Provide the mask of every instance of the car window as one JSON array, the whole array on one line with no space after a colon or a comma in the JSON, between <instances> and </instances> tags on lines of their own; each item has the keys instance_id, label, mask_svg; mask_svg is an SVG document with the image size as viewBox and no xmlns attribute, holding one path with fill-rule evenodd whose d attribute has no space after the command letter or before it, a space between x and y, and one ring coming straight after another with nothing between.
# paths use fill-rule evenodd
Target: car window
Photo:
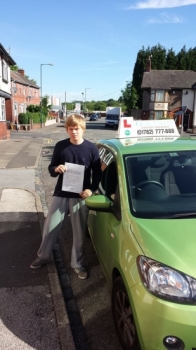
<instances>
[{"instance_id":1,"label":"car window","mask_svg":"<svg viewBox=\"0 0 196 350\"><path fill-rule=\"evenodd\" d=\"M125 156L125 163L127 183L127 189L129 194L130 208L133 215L137 217L153 218L154 217L163 218L172 215L196 212L196 151L179 151L175 152L154 153L139 155L129 155Z\"/></svg>"},{"instance_id":2,"label":"car window","mask_svg":"<svg viewBox=\"0 0 196 350\"><path fill-rule=\"evenodd\" d=\"M111 151L103 147L102 146L99 150L99 151L101 162L102 176L101 181L99 185L100 192L105 195L109 197L110 199L114 200L115 196L115 193L118 181L117 176L117 169L115 161L115 157Z\"/></svg>"},{"instance_id":3,"label":"car window","mask_svg":"<svg viewBox=\"0 0 196 350\"><path fill-rule=\"evenodd\" d=\"M106 119L113 120L118 120L119 119L119 115L116 115L110 114L106 116Z\"/></svg>"}]
</instances>

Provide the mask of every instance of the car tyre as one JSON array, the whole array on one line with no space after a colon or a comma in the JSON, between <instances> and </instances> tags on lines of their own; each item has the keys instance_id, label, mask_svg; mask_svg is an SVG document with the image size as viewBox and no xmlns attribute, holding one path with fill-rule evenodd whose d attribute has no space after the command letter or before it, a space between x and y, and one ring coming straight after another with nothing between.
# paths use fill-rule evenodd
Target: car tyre
<instances>
[{"instance_id":1,"label":"car tyre","mask_svg":"<svg viewBox=\"0 0 196 350\"><path fill-rule=\"evenodd\" d=\"M114 281L112 291L112 310L115 328L120 343L123 350L141 350L138 339L134 318L132 308L128 296L125 286L121 277L119 275Z\"/></svg>"}]
</instances>

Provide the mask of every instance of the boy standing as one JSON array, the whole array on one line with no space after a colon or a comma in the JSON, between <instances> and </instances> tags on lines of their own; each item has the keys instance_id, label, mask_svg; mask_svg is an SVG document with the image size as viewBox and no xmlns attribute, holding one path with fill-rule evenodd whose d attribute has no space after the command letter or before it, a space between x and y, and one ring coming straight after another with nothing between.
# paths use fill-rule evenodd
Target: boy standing
<instances>
[{"instance_id":1,"label":"boy standing","mask_svg":"<svg viewBox=\"0 0 196 350\"><path fill-rule=\"evenodd\" d=\"M83 134L86 128L85 119L81 116L77 114L72 114L66 119L65 128L70 138L58 142L55 146L51 162L48 168L49 172L52 177L58 177L51 203L44 225L42 238L42 242L37 254L37 257L29 267L36 269L48 263L51 258L51 253L54 245L60 232L65 215L70 213L73 235L73 243L71 257L71 266L81 279L87 279L87 272L83 265L84 257L84 242L86 226L87 222L88 210L85 204L85 198L89 197L98 187L101 177L101 166L98 149L94 144L87 140L83 139ZM84 166L84 173L83 190L79 193L63 191L62 188L63 178L63 174L67 171L66 162Z\"/></svg>"}]
</instances>

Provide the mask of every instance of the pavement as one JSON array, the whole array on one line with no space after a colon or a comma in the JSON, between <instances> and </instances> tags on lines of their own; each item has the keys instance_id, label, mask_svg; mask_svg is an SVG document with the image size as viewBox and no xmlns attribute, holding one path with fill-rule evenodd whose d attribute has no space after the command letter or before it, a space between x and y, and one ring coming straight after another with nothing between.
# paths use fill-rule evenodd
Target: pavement
<instances>
[{"instance_id":1,"label":"pavement","mask_svg":"<svg viewBox=\"0 0 196 350\"><path fill-rule=\"evenodd\" d=\"M47 214L47 207L44 207L40 197L44 196L37 168L42 150L43 141L39 139L19 138L0 141L0 266L0 350L25 350L29 349L44 350L75 350L75 345L63 296L54 259L48 265L36 270L30 269L30 264L34 260L41 241L41 235L44 219Z\"/></svg>"}]
</instances>

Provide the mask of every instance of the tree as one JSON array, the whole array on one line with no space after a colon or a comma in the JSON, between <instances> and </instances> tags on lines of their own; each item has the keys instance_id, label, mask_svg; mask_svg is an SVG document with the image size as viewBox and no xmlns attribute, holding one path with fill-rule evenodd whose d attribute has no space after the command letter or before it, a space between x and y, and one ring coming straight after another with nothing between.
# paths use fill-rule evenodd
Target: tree
<instances>
[{"instance_id":1,"label":"tree","mask_svg":"<svg viewBox=\"0 0 196 350\"><path fill-rule=\"evenodd\" d=\"M26 107L27 111L28 111L32 113L35 112L40 112L41 108L39 105L35 105L31 104L28 106L27 105L27 109Z\"/></svg>"},{"instance_id":2,"label":"tree","mask_svg":"<svg viewBox=\"0 0 196 350\"><path fill-rule=\"evenodd\" d=\"M144 70L145 72L147 59L150 55L151 57L151 51L149 47L148 48L146 51L143 46L142 48L138 53L136 61L134 68L133 75L132 85L135 87L137 94L138 107L141 108L142 104L142 97L143 93L141 89L141 86Z\"/></svg>"},{"instance_id":3,"label":"tree","mask_svg":"<svg viewBox=\"0 0 196 350\"><path fill-rule=\"evenodd\" d=\"M152 69L161 70L165 69L166 65L166 49L159 44L155 46L154 45L151 49L152 63Z\"/></svg>"},{"instance_id":4,"label":"tree","mask_svg":"<svg viewBox=\"0 0 196 350\"><path fill-rule=\"evenodd\" d=\"M175 52L173 51L173 47L172 49L168 50L166 58L166 64L165 69L168 70L176 70L177 68L177 58Z\"/></svg>"},{"instance_id":5,"label":"tree","mask_svg":"<svg viewBox=\"0 0 196 350\"><path fill-rule=\"evenodd\" d=\"M19 67L16 65L11 65L10 68L12 71L18 71Z\"/></svg>"},{"instance_id":6,"label":"tree","mask_svg":"<svg viewBox=\"0 0 196 350\"><path fill-rule=\"evenodd\" d=\"M131 114L131 110L133 109L137 109L138 107L137 108L138 99L138 95L135 87L130 83L129 82L124 90L121 90L122 94L120 98L119 97L119 101L125 105L126 112L129 114Z\"/></svg>"},{"instance_id":7,"label":"tree","mask_svg":"<svg viewBox=\"0 0 196 350\"><path fill-rule=\"evenodd\" d=\"M184 45L183 47L179 53L177 55L177 69L182 70L186 70L187 68L186 69L187 65L187 57L186 48Z\"/></svg>"},{"instance_id":8,"label":"tree","mask_svg":"<svg viewBox=\"0 0 196 350\"><path fill-rule=\"evenodd\" d=\"M98 102L95 102L94 106L94 110L99 111L105 111L106 109L106 104L105 103L101 101L96 101Z\"/></svg>"},{"instance_id":9,"label":"tree","mask_svg":"<svg viewBox=\"0 0 196 350\"><path fill-rule=\"evenodd\" d=\"M43 114L46 115L47 115L49 110L50 110L52 106L48 104L49 98L49 96L45 95L46 96L42 97L41 105Z\"/></svg>"},{"instance_id":10,"label":"tree","mask_svg":"<svg viewBox=\"0 0 196 350\"><path fill-rule=\"evenodd\" d=\"M110 99L106 101L106 106L117 107L118 106L118 102L113 99Z\"/></svg>"}]
</instances>

